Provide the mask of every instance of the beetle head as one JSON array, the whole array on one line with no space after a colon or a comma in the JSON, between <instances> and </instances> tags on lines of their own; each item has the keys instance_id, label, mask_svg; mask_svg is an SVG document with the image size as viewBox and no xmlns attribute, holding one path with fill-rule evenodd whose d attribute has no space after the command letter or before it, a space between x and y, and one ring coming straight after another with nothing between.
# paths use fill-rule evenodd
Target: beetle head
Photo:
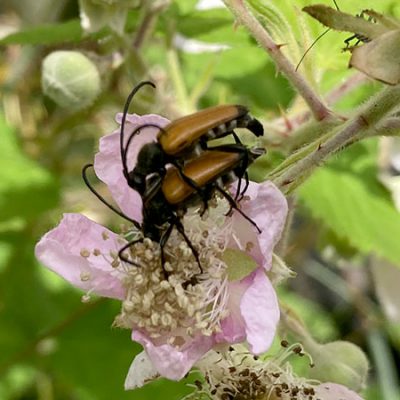
<instances>
[{"instance_id":1,"label":"beetle head","mask_svg":"<svg viewBox=\"0 0 400 400\"><path fill-rule=\"evenodd\" d=\"M130 171L126 177L128 185L142 195L146 192L146 180L148 176L154 173L157 173L162 176L165 174L165 155L159 143L152 142L144 145L138 153L136 166Z\"/></svg>"}]
</instances>

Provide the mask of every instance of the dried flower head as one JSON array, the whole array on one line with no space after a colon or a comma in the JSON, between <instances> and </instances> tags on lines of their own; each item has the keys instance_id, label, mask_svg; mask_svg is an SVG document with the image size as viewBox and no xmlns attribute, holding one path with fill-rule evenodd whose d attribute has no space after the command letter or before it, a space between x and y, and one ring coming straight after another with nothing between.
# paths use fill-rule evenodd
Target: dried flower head
<instances>
[{"instance_id":1,"label":"dried flower head","mask_svg":"<svg viewBox=\"0 0 400 400\"><path fill-rule=\"evenodd\" d=\"M255 357L243 347L239 346L230 347L228 351L222 352L210 351L197 365L200 371L205 377L204 382L196 381L193 386L194 392L184 399L192 399L259 400L361 400L360 396L341 385L330 383L322 383L296 376L287 360L291 355L296 354L296 345L282 350L275 355L266 359Z\"/></svg>"}]
</instances>

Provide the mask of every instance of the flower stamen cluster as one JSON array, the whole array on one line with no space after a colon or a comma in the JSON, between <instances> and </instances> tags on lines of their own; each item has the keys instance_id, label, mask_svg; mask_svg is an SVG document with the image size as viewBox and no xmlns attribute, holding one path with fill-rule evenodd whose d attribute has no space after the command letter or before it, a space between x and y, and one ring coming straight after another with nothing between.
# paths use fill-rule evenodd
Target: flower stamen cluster
<instances>
[{"instance_id":1,"label":"flower stamen cluster","mask_svg":"<svg viewBox=\"0 0 400 400\"><path fill-rule=\"evenodd\" d=\"M97 249L81 249L81 257L89 257L91 254L104 257L116 271L123 274L123 284L126 289L126 294L122 304L121 313L115 318L115 325L123 328L144 330L152 339L168 336L168 344L181 346L186 336L192 337L198 333L208 336L221 331L220 322L229 315L226 306L228 295L227 266L222 260L222 255L227 245L228 232L227 223L221 231L210 218L201 218L197 210L193 210L182 219L191 244L197 249L203 273L199 273L199 266L190 248L181 235L174 229L164 248L165 260L164 269L168 272L167 280L161 265L161 250L159 244L146 238L134 244L127 251L135 265L123 262L118 257L118 253L113 251L104 255ZM90 276L81 276L85 280L90 280ZM219 209L218 214L223 215Z\"/></svg>"}]
</instances>

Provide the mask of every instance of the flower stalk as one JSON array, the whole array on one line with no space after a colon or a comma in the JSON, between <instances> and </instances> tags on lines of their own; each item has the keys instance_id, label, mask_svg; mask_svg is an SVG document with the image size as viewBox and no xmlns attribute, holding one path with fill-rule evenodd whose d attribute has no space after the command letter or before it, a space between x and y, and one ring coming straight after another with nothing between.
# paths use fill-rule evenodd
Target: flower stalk
<instances>
[{"instance_id":1,"label":"flower stalk","mask_svg":"<svg viewBox=\"0 0 400 400\"><path fill-rule=\"evenodd\" d=\"M283 166L279 166L270 174L269 178L286 193L290 193L302 183L311 173L331 156L341 149L362 139L371 136L371 132L376 132L375 126L389 114L393 112L398 106L400 98L400 85L385 88L368 102L351 118L343 124L341 128L336 128L294 154L285 161Z\"/></svg>"}]
</instances>

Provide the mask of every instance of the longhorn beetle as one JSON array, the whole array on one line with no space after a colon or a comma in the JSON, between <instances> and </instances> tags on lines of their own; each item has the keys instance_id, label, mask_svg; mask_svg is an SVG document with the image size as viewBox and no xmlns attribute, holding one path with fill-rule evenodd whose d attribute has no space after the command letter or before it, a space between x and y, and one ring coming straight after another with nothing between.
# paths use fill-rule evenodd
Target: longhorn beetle
<instances>
[{"instance_id":1,"label":"longhorn beetle","mask_svg":"<svg viewBox=\"0 0 400 400\"><path fill-rule=\"evenodd\" d=\"M199 112L178 119L162 128L154 124L145 124L132 131L124 149L124 128L127 112L131 101L139 89L145 85L155 86L151 81L145 81L140 83L135 87L127 98L121 123L120 149L124 175L129 186L138 192L141 196L145 195L146 180L150 175L159 174L160 182L165 175L167 165L171 164L178 168L182 167L185 161L196 156L203 150L208 148L208 140L232 135L237 143L242 144L233 129L237 127L247 128L256 136L263 136L263 127L259 121L250 116L247 108L240 105L224 105L208 108ZM156 141L144 145L139 152L136 166L129 172L127 162L128 151L134 137L145 127L155 127L160 130ZM196 186L188 179L182 175L189 185ZM246 183L248 180L247 173L244 173ZM237 197L240 191L240 181L239 181ZM218 150L218 146L212 149Z\"/></svg>"},{"instance_id":2,"label":"longhorn beetle","mask_svg":"<svg viewBox=\"0 0 400 400\"><path fill-rule=\"evenodd\" d=\"M143 235L160 244L162 268L166 277L164 248L174 227L178 230L191 250L199 266L200 271L203 272L197 252L184 231L181 218L188 206L202 202L205 210L212 195L216 190L226 198L230 205L240 213L259 230L256 224L238 208L236 202L224 189L223 185L239 179L237 194L244 194L248 181L246 169L251 162L264 153L263 149L248 149L243 145L232 130L234 126L251 126L253 133L258 136L263 133L262 125L256 120L249 116L247 109L242 106L223 106L211 108L173 122L163 128L150 124L146 124L136 129L129 137L124 148L124 127L129 105L136 92L144 85L148 84L154 87L151 82L142 82L133 89L126 102L121 122L120 139L120 149L124 175L129 186L137 191L141 195L143 203L143 220L142 225L130 218L110 204L93 188L87 177L87 169L93 165L89 164L84 167L82 173L84 181L92 192L105 204L119 215L133 223L141 231ZM157 142L144 145L139 152L136 167L128 173L127 162L128 149L134 137L140 130L149 126L160 128ZM206 140L212 137L221 137L232 133L237 144L226 145L208 148ZM143 238L127 243L119 252L121 260L137 266L123 252L134 244L143 240ZM240 193L240 181L244 175L246 179L245 189ZM217 111L224 115L217 125ZM195 146L200 143L200 152L194 151ZM207 116L212 117L212 123L206 121ZM202 124L200 128L196 125L197 121ZM164 151L161 142L168 151ZM191 128L188 124L195 124ZM171 147L176 150L171 152Z\"/></svg>"}]
</instances>

